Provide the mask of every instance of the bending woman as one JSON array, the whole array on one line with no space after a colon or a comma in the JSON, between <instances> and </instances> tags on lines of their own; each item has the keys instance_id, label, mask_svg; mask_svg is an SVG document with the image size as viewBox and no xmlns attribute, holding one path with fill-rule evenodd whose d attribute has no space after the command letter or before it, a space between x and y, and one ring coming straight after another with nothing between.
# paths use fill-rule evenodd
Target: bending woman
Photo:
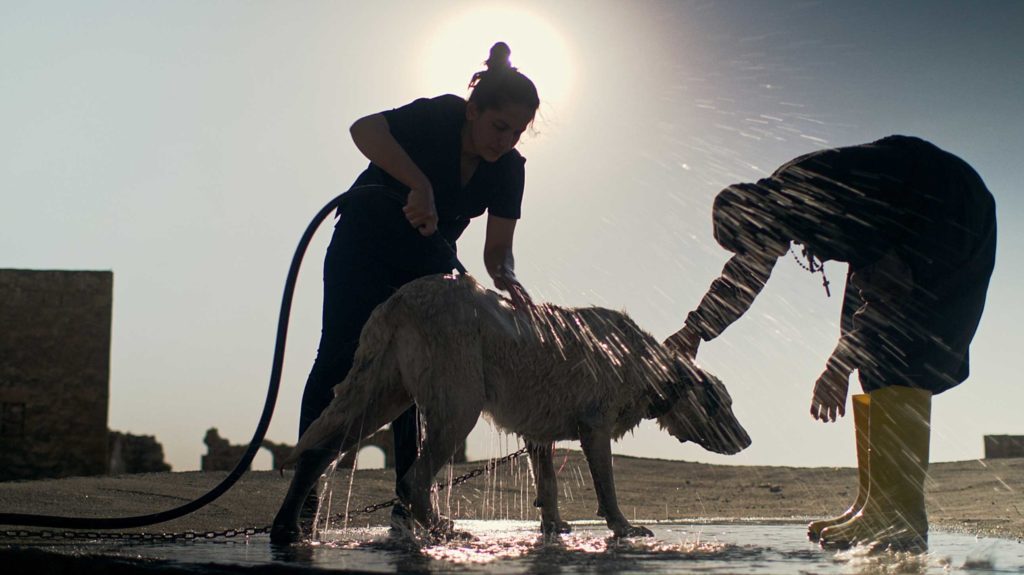
<instances>
[{"instance_id":1,"label":"bending woman","mask_svg":"<svg viewBox=\"0 0 1024 575\"><path fill-rule=\"evenodd\" d=\"M844 416L849 377L856 368L865 394L853 397L860 484L858 499L844 515L809 525L809 535L827 545L844 546L860 543L876 543L905 548L924 548L927 542L924 484L928 463L931 397L963 382L969 375L968 349L981 319L995 256L996 226L994 199L977 173L963 160L919 138L892 136L869 144L821 151L796 158L757 183L732 185L716 197L713 209L714 234L719 243L734 254L682 328L665 342L693 358L701 341L712 340L745 313L766 282L778 257L786 252L791 242L802 244L812 272L821 270L816 261L836 260L849 263L839 341L814 389L810 414L822 422Z\"/></svg>"}]
</instances>

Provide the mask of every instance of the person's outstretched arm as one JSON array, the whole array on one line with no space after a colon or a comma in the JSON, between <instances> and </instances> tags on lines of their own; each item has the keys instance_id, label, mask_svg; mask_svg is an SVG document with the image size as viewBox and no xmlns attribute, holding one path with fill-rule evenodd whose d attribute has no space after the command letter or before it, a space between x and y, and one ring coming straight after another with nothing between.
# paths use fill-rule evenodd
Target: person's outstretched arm
<instances>
[{"instance_id":1,"label":"person's outstretched arm","mask_svg":"<svg viewBox=\"0 0 1024 575\"><path fill-rule=\"evenodd\" d=\"M720 277L714 280L697 308L689 313L683 328L668 338L664 344L691 359L695 357L701 341L711 341L746 312L765 285L778 258L774 255L736 254L724 266Z\"/></svg>"},{"instance_id":2,"label":"person's outstretched arm","mask_svg":"<svg viewBox=\"0 0 1024 575\"><path fill-rule=\"evenodd\" d=\"M497 289L508 292L514 305L519 308L533 304L529 294L516 277L514 269L513 240L517 220L513 219L489 215L487 223L484 251L484 264Z\"/></svg>"},{"instance_id":3,"label":"person's outstretched arm","mask_svg":"<svg viewBox=\"0 0 1024 575\"><path fill-rule=\"evenodd\" d=\"M426 176L392 135L385 117L379 113L360 118L350 127L350 133L357 148L371 161L400 182L409 187L410 191L404 211L407 220L425 236L432 235L436 230L438 219L435 206L432 184Z\"/></svg>"}]
</instances>

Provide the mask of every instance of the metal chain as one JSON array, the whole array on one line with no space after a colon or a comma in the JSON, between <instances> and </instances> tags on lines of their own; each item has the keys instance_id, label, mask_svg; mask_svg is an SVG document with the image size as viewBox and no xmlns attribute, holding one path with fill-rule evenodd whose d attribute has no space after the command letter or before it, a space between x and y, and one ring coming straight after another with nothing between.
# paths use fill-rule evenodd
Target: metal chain
<instances>
[{"instance_id":1,"label":"metal chain","mask_svg":"<svg viewBox=\"0 0 1024 575\"><path fill-rule=\"evenodd\" d=\"M0 530L0 540L15 539L68 540L83 541L109 541L140 543L171 543L184 541L208 540L243 536L248 537L259 534L268 534L272 528L269 526L201 532L189 531L174 533L135 533L115 532L34 530L14 529ZM519 457L527 452L528 448L524 447L517 451L495 460L480 468L473 470L454 479L449 483L435 484L434 490L457 486L496 468ZM337 514L332 520L341 521L356 515L372 513L399 503L399 498L394 498L350 512Z\"/></svg>"},{"instance_id":2,"label":"metal chain","mask_svg":"<svg viewBox=\"0 0 1024 575\"><path fill-rule=\"evenodd\" d=\"M232 538L239 536L247 537L270 532L271 526L258 527L252 527L241 529L229 529L221 531L213 531L201 532L189 531L174 533L141 533L70 531L64 531L42 530L38 531L22 530L0 530L0 539L23 539L27 538L49 540L80 540L123 541L135 543L155 543Z\"/></svg>"}]
</instances>

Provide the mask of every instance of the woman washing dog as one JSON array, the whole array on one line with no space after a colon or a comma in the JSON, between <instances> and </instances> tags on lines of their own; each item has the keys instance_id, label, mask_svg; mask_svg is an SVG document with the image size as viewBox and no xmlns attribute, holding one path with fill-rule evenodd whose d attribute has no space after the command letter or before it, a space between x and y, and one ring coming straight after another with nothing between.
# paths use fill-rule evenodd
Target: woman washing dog
<instances>
[{"instance_id":1,"label":"woman washing dog","mask_svg":"<svg viewBox=\"0 0 1024 575\"><path fill-rule=\"evenodd\" d=\"M682 328L665 343L692 358L702 341L710 341L745 313L767 281L778 258L787 252L790 242L802 244L810 271L821 271L820 262L835 260L849 263L839 342L814 387L810 414L819 421L831 422L844 414L850 373L857 369L864 394L853 397L860 487L855 504L842 516L809 524L809 535L826 545L881 544L904 549L923 549L928 543L924 491L929 455L931 397L963 382L969 374L968 348L980 321L995 257L996 227L994 199L976 172L963 160L921 139L893 135L873 143L810 153L781 166L769 179L729 187L716 197L713 209L714 236L721 245L734 254Z\"/></svg>"},{"instance_id":2,"label":"woman washing dog","mask_svg":"<svg viewBox=\"0 0 1024 575\"><path fill-rule=\"evenodd\" d=\"M452 271L451 262L423 237L438 233L453 246L472 218L488 212L484 257L485 267L498 289L508 292L516 306L529 305L531 297L515 277L512 247L524 186L524 158L514 149L521 135L532 123L540 101L533 82L510 64L510 48L502 42L492 46L485 70L472 75L469 100L453 95L417 100L399 108L361 118L350 127L355 146L371 161L369 167L357 178L353 190L361 189L339 207L339 218L325 259L323 322L319 349L301 400L300 436L332 400L332 388L343 380L351 367L361 330L375 307L406 283L423 276ZM414 406L393 423L397 478L401 478L417 456L417 427ZM384 188L407 194L404 206L393 199ZM406 520L400 507L393 510L393 522ZM306 502L315 505L315 494Z\"/></svg>"}]
</instances>

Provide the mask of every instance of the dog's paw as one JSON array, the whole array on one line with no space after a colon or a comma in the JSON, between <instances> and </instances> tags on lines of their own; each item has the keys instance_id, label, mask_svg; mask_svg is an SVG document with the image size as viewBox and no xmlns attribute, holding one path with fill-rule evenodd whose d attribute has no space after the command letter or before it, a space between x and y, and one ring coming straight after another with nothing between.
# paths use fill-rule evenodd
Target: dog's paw
<instances>
[{"instance_id":1,"label":"dog's paw","mask_svg":"<svg viewBox=\"0 0 1024 575\"><path fill-rule=\"evenodd\" d=\"M643 526L635 526L628 524L613 528L614 535L618 538L647 537L653 537L654 535L652 531Z\"/></svg>"},{"instance_id":2,"label":"dog's paw","mask_svg":"<svg viewBox=\"0 0 1024 575\"><path fill-rule=\"evenodd\" d=\"M414 532L415 525L415 521L408 509L405 505L398 503L392 507L389 523L389 534L394 537L402 537L410 535Z\"/></svg>"},{"instance_id":3,"label":"dog's paw","mask_svg":"<svg viewBox=\"0 0 1024 575\"><path fill-rule=\"evenodd\" d=\"M478 537L467 531L457 530L453 529L446 534L446 541L456 541L469 542L478 541Z\"/></svg>"},{"instance_id":4,"label":"dog's paw","mask_svg":"<svg viewBox=\"0 0 1024 575\"><path fill-rule=\"evenodd\" d=\"M571 525L567 522L559 519L560 520L549 520L541 522L541 530L544 535L563 534L571 533L573 530Z\"/></svg>"},{"instance_id":5,"label":"dog's paw","mask_svg":"<svg viewBox=\"0 0 1024 575\"><path fill-rule=\"evenodd\" d=\"M449 521L447 525L435 525L428 530L428 535L431 540L436 542L465 541L476 541L477 539L474 535L467 531L458 530L454 528L453 524Z\"/></svg>"},{"instance_id":6,"label":"dog's paw","mask_svg":"<svg viewBox=\"0 0 1024 575\"><path fill-rule=\"evenodd\" d=\"M455 525L454 521L446 517L438 515L433 518L429 523L428 534L431 539L437 541L450 541L454 540L467 541L477 540L475 536L468 532L455 529Z\"/></svg>"},{"instance_id":7,"label":"dog's paw","mask_svg":"<svg viewBox=\"0 0 1024 575\"><path fill-rule=\"evenodd\" d=\"M294 524L274 523L271 528L270 535L270 541L272 545L288 545L299 542L304 534L298 524Z\"/></svg>"}]
</instances>

